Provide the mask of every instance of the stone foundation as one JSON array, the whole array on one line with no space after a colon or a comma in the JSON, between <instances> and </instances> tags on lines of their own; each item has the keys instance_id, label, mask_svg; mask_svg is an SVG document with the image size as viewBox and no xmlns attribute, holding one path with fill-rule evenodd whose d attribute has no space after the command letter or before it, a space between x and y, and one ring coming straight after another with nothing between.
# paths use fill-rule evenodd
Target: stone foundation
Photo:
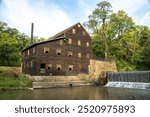
<instances>
[{"instance_id":1,"label":"stone foundation","mask_svg":"<svg viewBox=\"0 0 150 117\"><path fill-rule=\"evenodd\" d=\"M103 61L92 59L90 60L89 73L89 77L91 81L96 81L100 78L105 78L105 73L109 71L116 72L117 70L117 69L116 65L114 61Z\"/></svg>"},{"instance_id":2,"label":"stone foundation","mask_svg":"<svg viewBox=\"0 0 150 117\"><path fill-rule=\"evenodd\" d=\"M57 87L61 87L76 86L91 85L93 84L101 86L105 85L107 82L107 80L104 75L105 75L105 72L111 71L116 72L117 70L116 65L114 61L103 61L91 59L90 61L89 70L89 74L79 74L76 76L29 76L33 81L33 87L36 88L42 88Z\"/></svg>"}]
</instances>

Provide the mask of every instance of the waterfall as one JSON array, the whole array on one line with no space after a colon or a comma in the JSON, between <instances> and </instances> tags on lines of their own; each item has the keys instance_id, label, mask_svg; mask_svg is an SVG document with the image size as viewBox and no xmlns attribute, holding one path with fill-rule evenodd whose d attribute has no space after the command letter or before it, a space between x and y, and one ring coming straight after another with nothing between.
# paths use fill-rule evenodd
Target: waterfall
<instances>
[{"instance_id":1,"label":"waterfall","mask_svg":"<svg viewBox=\"0 0 150 117\"><path fill-rule=\"evenodd\" d=\"M134 71L132 72L110 72L106 73L106 77L108 81L107 85L105 86L112 87L120 87L133 88L148 89L150 89L150 71Z\"/></svg>"}]
</instances>

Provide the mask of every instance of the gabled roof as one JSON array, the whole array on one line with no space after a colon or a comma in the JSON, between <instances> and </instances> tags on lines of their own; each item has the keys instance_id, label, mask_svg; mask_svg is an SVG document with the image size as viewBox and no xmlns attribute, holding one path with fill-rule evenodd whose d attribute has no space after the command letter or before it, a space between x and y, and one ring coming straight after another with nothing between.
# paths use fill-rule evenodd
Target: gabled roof
<instances>
[{"instance_id":1,"label":"gabled roof","mask_svg":"<svg viewBox=\"0 0 150 117\"><path fill-rule=\"evenodd\" d=\"M54 36L49 38L48 40L50 40L60 36L63 34L64 34L75 26L79 24L81 25L79 22L66 29L54 35Z\"/></svg>"},{"instance_id":2,"label":"gabled roof","mask_svg":"<svg viewBox=\"0 0 150 117\"><path fill-rule=\"evenodd\" d=\"M37 43L34 44L22 50L23 53L25 50L29 50L28 49L40 44L41 44L53 41L64 39L66 38L64 34L68 31L74 27L79 24L82 26L79 22L66 29L56 34L52 37L51 37L46 41L41 42ZM84 29L84 28L83 27L83 29ZM85 31L86 31L86 30L85 29ZM62 35L63 35L63 36L62 37Z\"/></svg>"},{"instance_id":3,"label":"gabled roof","mask_svg":"<svg viewBox=\"0 0 150 117\"><path fill-rule=\"evenodd\" d=\"M54 39L49 40L37 43L34 44L22 50L23 53L25 50L29 50L28 49L40 44L41 44L54 41L63 39L67 39L66 38L64 35L63 37L59 37Z\"/></svg>"}]
</instances>

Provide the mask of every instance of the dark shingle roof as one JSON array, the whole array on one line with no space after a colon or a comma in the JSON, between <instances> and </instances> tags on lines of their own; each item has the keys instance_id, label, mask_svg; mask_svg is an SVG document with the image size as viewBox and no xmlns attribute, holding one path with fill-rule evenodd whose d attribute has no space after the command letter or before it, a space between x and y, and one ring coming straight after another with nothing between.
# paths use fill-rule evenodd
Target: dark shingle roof
<instances>
[{"instance_id":1,"label":"dark shingle roof","mask_svg":"<svg viewBox=\"0 0 150 117\"><path fill-rule=\"evenodd\" d=\"M43 43L47 43L48 42L59 40L61 39L67 38L63 36L63 37L61 35L65 34L68 31L71 29L75 26L79 24L81 25L79 22L73 25L72 26L54 35L53 37L50 37L47 41L39 42L39 43L36 43L22 50L23 53L25 51L28 50L29 48L31 48L37 45L36 45L43 44ZM61 36L61 37L60 36Z\"/></svg>"}]
</instances>

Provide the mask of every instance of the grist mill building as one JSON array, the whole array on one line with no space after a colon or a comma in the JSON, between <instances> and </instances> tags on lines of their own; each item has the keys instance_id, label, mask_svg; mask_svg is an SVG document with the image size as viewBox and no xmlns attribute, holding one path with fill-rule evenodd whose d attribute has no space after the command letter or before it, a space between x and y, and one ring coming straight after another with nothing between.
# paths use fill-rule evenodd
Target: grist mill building
<instances>
[{"instance_id":1,"label":"grist mill building","mask_svg":"<svg viewBox=\"0 0 150 117\"><path fill-rule=\"evenodd\" d=\"M50 38L46 41L34 44L30 46L22 51L22 72L26 74L28 74L32 76L75 76L81 73L87 74L89 73L89 69L90 61L92 53L92 40L90 36L83 27L80 23L78 23L57 34Z\"/></svg>"}]
</instances>

